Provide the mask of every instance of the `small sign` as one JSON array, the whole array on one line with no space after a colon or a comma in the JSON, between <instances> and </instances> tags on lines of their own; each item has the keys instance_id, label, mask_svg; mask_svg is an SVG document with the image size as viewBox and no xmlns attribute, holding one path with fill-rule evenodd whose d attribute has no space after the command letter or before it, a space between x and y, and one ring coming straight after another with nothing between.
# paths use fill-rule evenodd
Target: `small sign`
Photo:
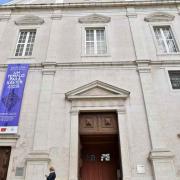
<instances>
[{"instance_id":1,"label":"small sign","mask_svg":"<svg viewBox=\"0 0 180 180\"><path fill-rule=\"evenodd\" d=\"M137 165L137 173L140 174L145 174L145 166L143 165Z\"/></svg>"},{"instance_id":2,"label":"small sign","mask_svg":"<svg viewBox=\"0 0 180 180\"><path fill-rule=\"evenodd\" d=\"M22 167L16 167L16 171L15 176L23 176L24 170L24 168Z\"/></svg>"},{"instance_id":3,"label":"small sign","mask_svg":"<svg viewBox=\"0 0 180 180\"><path fill-rule=\"evenodd\" d=\"M95 161L96 160L96 156L93 154L87 154L87 160L90 161Z\"/></svg>"},{"instance_id":4,"label":"small sign","mask_svg":"<svg viewBox=\"0 0 180 180\"><path fill-rule=\"evenodd\" d=\"M101 159L102 163L104 161L108 162L106 161L110 161L110 154L109 153L107 154L101 154Z\"/></svg>"}]
</instances>

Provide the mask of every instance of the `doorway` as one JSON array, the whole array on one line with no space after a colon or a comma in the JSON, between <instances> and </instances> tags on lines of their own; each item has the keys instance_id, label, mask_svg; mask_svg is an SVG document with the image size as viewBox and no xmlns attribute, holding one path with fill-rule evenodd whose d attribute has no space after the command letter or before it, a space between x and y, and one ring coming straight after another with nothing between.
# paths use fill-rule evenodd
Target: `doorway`
<instances>
[{"instance_id":1,"label":"doorway","mask_svg":"<svg viewBox=\"0 0 180 180\"><path fill-rule=\"evenodd\" d=\"M121 180L122 175L119 144L118 126L116 113L112 112L105 113L104 112L96 113L81 113L79 117L80 123L80 160L79 167L80 165L79 179L82 180Z\"/></svg>"},{"instance_id":2,"label":"doorway","mask_svg":"<svg viewBox=\"0 0 180 180\"><path fill-rule=\"evenodd\" d=\"M7 174L9 163L10 155L11 151L11 147L0 147L0 180L6 180L7 176Z\"/></svg>"}]
</instances>

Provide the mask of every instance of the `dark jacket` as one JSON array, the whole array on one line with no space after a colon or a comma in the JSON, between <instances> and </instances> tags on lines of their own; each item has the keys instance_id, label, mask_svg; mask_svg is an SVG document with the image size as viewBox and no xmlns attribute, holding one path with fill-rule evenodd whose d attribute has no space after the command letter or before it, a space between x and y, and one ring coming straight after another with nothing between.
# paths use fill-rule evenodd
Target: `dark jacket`
<instances>
[{"instance_id":1,"label":"dark jacket","mask_svg":"<svg viewBox=\"0 0 180 180\"><path fill-rule=\"evenodd\" d=\"M55 180L56 176L55 172L53 171L54 172L50 172L49 177L48 175L47 180Z\"/></svg>"}]
</instances>

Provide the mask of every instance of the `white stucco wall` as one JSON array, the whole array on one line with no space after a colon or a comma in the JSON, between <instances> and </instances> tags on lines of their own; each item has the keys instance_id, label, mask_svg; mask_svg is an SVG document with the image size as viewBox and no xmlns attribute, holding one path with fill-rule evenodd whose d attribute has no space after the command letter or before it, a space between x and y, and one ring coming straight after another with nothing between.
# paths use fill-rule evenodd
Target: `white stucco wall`
<instances>
[{"instance_id":1,"label":"white stucco wall","mask_svg":"<svg viewBox=\"0 0 180 180\"><path fill-rule=\"evenodd\" d=\"M39 102L42 84L42 69L45 67L40 63L45 62L55 62L55 72L52 84L51 99L49 105L49 120L46 125L48 134L47 142L49 157L52 165L56 166L57 179L68 180L69 172L70 132L71 118L70 120L71 103L65 99L65 93L74 89L80 87L93 81L98 80L126 90L131 93L125 104L129 146L131 175L131 180L153 180L153 173L151 164L148 158L151 150L152 150L148 124L147 111L140 79L137 69L136 61L138 57L147 58L142 60L151 60L150 68L152 69L151 74L153 85L152 89L155 100L158 107L157 111L160 119L160 124L163 137L163 142L174 155L175 168L177 179L180 178L180 148L178 135L180 132L179 113L179 101L180 91L172 91L168 77L167 69L179 68L180 55L157 55L157 54L150 23L144 21L144 17L156 11L166 12L175 16L173 22L165 22L169 25L172 25L178 45L180 41L180 27L178 11L175 6L171 7L150 7L136 7L133 19L126 13L127 9L123 7L98 8L94 9L88 8L65 8L53 10L51 9L13 9L8 20L0 21L0 89L2 89L6 68L4 65L8 63L29 63L31 64L26 83L22 105L18 133L20 136L15 147L13 149L13 157L11 157L11 164L8 174L8 180L15 180L24 179L24 177L15 177L15 171L16 167L26 167L26 159L33 149ZM94 13L103 15L111 18L111 22L103 24L107 26L107 39L109 51L108 56L92 57L82 56L83 42L82 37L83 29L86 25L79 23L77 19ZM14 53L18 35L19 29L36 29L37 33L32 57L28 58L20 58L14 57ZM14 21L20 17L31 14L38 16L44 19L44 24L38 25L15 25ZM137 165L145 165L145 174L138 174L136 169ZM0 10L0 15L8 14L10 11ZM53 13L59 16L56 19L52 17Z\"/></svg>"}]
</instances>

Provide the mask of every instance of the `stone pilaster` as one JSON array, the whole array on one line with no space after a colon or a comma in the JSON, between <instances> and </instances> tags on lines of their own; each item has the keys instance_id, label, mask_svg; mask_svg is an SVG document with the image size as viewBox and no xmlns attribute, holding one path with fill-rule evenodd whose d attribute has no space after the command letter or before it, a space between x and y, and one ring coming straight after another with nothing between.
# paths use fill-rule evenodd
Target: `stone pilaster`
<instances>
[{"instance_id":1,"label":"stone pilaster","mask_svg":"<svg viewBox=\"0 0 180 180\"><path fill-rule=\"evenodd\" d=\"M77 110L71 110L71 114L70 131L70 152L69 169L69 180L78 180L78 167L79 151L79 115Z\"/></svg>"},{"instance_id":2,"label":"stone pilaster","mask_svg":"<svg viewBox=\"0 0 180 180\"><path fill-rule=\"evenodd\" d=\"M144 30L143 25L137 17L136 9L133 7L128 7L127 10L126 14L128 18L129 22L129 24L132 36L134 47L136 58L137 59L148 59L149 57L147 49L147 45L143 30Z\"/></svg>"},{"instance_id":3,"label":"stone pilaster","mask_svg":"<svg viewBox=\"0 0 180 180\"><path fill-rule=\"evenodd\" d=\"M129 150L130 150L129 146L128 131L127 122L125 117L126 117L125 109L119 109L117 110L118 120L119 128L119 132L120 140L119 138L120 144L121 153L120 151L121 157L122 166L123 176L123 180L130 180L131 178L131 169L130 158L130 154Z\"/></svg>"},{"instance_id":4,"label":"stone pilaster","mask_svg":"<svg viewBox=\"0 0 180 180\"><path fill-rule=\"evenodd\" d=\"M48 135L49 119L50 112L51 106L51 102L53 85L55 72L55 63L43 63L42 75L42 79L40 93L38 108L36 123L35 132L34 138L33 151L47 151L48 149Z\"/></svg>"},{"instance_id":5,"label":"stone pilaster","mask_svg":"<svg viewBox=\"0 0 180 180\"><path fill-rule=\"evenodd\" d=\"M26 160L26 167L25 180L44 180L45 178L45 174L48 173L47 169L50 159L49 160L48 145L48 131L49 123L51 123L49 117L50 116L51 104L52 93L54 80L55 71L55 67L56 63L50 63L46 62L41 65L43 66L42 73L42 77L40 93L39 100L37 115L36 124L35 128L34 141L32 151L28 156Z\"/></svg>"},{"instance_id":6,"label":"stone pilaster","mask_svg":"<svg viewBox=\"0 0 180 180\"><path fill-rule=\"evenodd\" d=\"M26 167L25 180L44 180L45 178L45 174L49 173L48 172L48 164L50 160L48 156L49 156L48 153L44 152L34 152L29 154L26 160Z\"/></svg>"},{"instance_id":7,"label":"stone pilaster","mask_svg":"<svg viewBox=\"0 0 180 180\"><path fill-rule=\"evenodd\" d=\"M153 166L154 173L155 179L156 180L176 180L176 175L175 168L173 160L173 155L169 150L163 149L153 149L150 153L150 157L149 157L152 162Z\"/></svg>"},{"instance_id":8,"label":"stone pilaster","mask_svg":"<svg viewBox=\"0 0 180 180\"><path fill-rule=\"evenodd\" d=\"M59 46L61 39L57 38L62 36L57 36L57 34L61 34L62 25L61 18L62 20L61 10L54 10L54 12L51 17L52 21L51 30L49 41L48 49L47 54L47 61L52 61L56 59L58 57L56 57L59 51Z\"/></svg>"},{"instance_id":9,"label":"stone pilaster","mask_svg":"<svg viewBox=\"0 0 180 180\"><path fill-rule=\"evenodd\" d=\"M9 11L5 14L1 14L0 17L0 28L1 26L0 31L0 45L3 38L4 40L4 36L7 36L6 32L7 34L7 30L9 23L9 21L11 16L11 12ZM2 50L4 47L1 47Z\"/></svg>"},{"instance_id":10,"label":"stone pilaster","mask_svg":"<svg viewBox=\"0 0 180 180\"><path fill-rule=\"evenodd\" d=\"M136 61L137 65L137 71L138 69L141 84L144 100L148 124L151 143L152 149L149 157L152 162L154 173L155 180L175 180L175 175L173 159L173 154L167 149L166 144L164 137L161 123L161 119L159 115L156 100L154 96L152 78L150 62L149 60L138 60Z\"/></svg>"}]
</instances>

